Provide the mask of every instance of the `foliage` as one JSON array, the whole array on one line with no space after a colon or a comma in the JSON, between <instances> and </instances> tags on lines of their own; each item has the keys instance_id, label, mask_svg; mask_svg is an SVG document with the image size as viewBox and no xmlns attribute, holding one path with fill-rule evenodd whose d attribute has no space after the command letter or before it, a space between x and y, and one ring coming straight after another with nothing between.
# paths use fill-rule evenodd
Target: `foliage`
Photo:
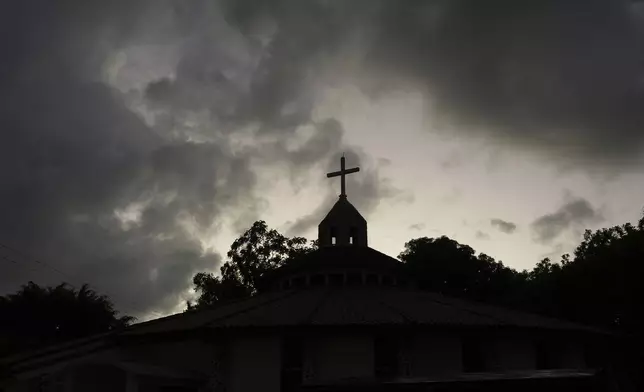
<instances>
[{"instance_id":1,"label":"foliage","mask_svg":"<svg viewBox=\"0 0 644 392\"><path fill-rule=\"evenodd\" d=\"M399 259L403 262L413 275L418 277L420 288L437 292L452 296L458 296L482 301L497 302L507 302L514 297L510 294L519 288L526 279L525 275L505 266L488 255L482 254L476 255L474 250L470 247L443 236L439 238L429 238L425 237L414 239L406 243L404 251L399 255Z\"/></svg>"},{"instance_id":2,"label":"foliage","mask_svg":"<svg viewBox=\"0 0 644 392\"><path fill-rule=\"evenodd\" d=\"M409 271L419 279L420 288L450 295L512 307L606 327L617 327L631 331L644 328L644 322L640 311L644 304L644 286L639 284L639 278L644 275L644 217L635 225L628 224L592 231L588 230L573 255L564 254L558 262L547 258L537 263L531 271L517 271L485 254L478 254L470 247L446 237L434 238L423 237L410 240L399 257ZM220 276L203 272L196 274L192 282L200 295L195 305L189 304L189 309L208 307L219 301L247 297L257 292L259 279L268 271L278 268L288 260L315 249L318 244L308 242L302 237L289 238L268 227L264 221L257 221L233 243L227 255L228 259L221 267Z\"/></svg>"},{"instance_id":3,"label":"foliage","mask_svg":"<svg viewBox=\"0 0 644 392\"><path fill-rule=\"evenodd\" d=\"M563 266L561 274L561 300L567 314L580 321L606 327L616 327L626 331L639 332L644 326L641 309L644 308L644 288L641 284L641 278L644 274L644 218L635 226L628 224L593 231L587 230L581 243L574 252L575 256L574 261Z\"/></svg>"},{"instance_id":4,"label":"foliage","mask_svg":"<svg viewBox=\"0 0 644 392\"><path fill-rule=\"evenodd\" d=\"M187 310L192 310L206 308L220 301L247 297L251 295L251 291L249 287L243 285L239 280L219 277L211 273L201 272L194 275L193 282L195 289L199 294L198 300L194 304L189 301L187 304Z\"/></svg>"},{"instance_id":5,"label":"foliage","mask_svg":"<svg viewBox=\"0 0 644 392\"><path fill-rule=\"evenodd\" d=\"M636 225L628 224L585 232L583 240L576 249L573 256L565 253L558 262L546 258L537 263L531 271L518 272L483 254L476 255L472 248L445 237L435 238L417 238L406 243L405 248L399 257L421 282L421 288L455 296L504 305L603 327L617 328L635 333L644 329L644 318L641 311L644 307L644 285L639 284L644 272L644 216Z\"/></svg>"},{"instance_id":6,"label":"foliage","mask_svg":"<svg viewBox=\"0 0 644 392\"><path fill-rule=\"evenodd\" d=\"M17 292L0 298L0 313L4 321L0 326L0 330L4 340L1 350L5 353L27 348L54 343L108 331L127 326L133 321L134 317L124 316L119 317L112 303L107 296L98 294L86 284L77 290L64 283L54 287L42 287L30 281Z\"/></svg>"},{"instance_id":7,"label":"foliage","mask_svg":"<svg viewBox=\"0 0 644 392\"><path fill-rule=\"evenodd\" d=\"M196 290L199 294L196 304L188 303L188 309L197 309L211 306L218 301L246 297L254 294L258 291L259 280L264 274L281 266L287 261L314 250L318 245L314 242L308 243L304 237L286 237L274 229L269 229L265 221L257 221L245 232L235 240L227 254L228 259L222 266L220 270L221 276L203 272L196 274L193 280Z\"/></svg>"}]
</instances>

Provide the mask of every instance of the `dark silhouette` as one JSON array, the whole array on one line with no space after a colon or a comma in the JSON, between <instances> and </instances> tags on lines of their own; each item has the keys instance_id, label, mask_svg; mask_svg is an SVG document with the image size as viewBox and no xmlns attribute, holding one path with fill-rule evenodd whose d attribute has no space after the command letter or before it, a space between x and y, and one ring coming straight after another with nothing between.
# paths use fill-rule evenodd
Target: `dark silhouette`
<instances>
[{"instance_id":1,"label":"dark silhouette","mask_svg":"<svg viewBox=\"0 0 644 392\"><path fill-rule=\"evenodd\" d=\"M476 254L475 250L446 237L434 238L423 237L409 240L399 258L410 274L416 277L420 288L452 296L512 307L598 326L636 333L644 328L643 316L639 309L644 309L644 286L638 283L644 272L644 216L636 226L629 224L593 231L587 230L581 243L572 256L565 254L558 263L547 258L537 263L531 271L517 271L485 254ZM264 221L259 221L234 241L227 255L228 259L221 268L221 276L203 272L195 275L194 284L200 296L196 304L189 304L189 308L208 307L220 300L245 297L257 293L259 277L314 249L318 245L301 237L289 238L268 227Z\"/></svg>"},{"instance_id":2,"label":"dark silhouette","mask_svg":"<svg viewBox=\"0 0 644 392\"><path fill-rule=\"evenodd\" d=\"M405 250L399 255L399 259L403 262L411 274L417 277L419 288L441 293L447 295L475 300L509 305L513 305L517 294L521 291L527 280L527 273L520 273L506 266L487 255L482 253L477 256L475 250L444 236L436 239L424 237L411 240L405 244Z\"/></svg>"},{"instance_id":3,"label":"dark silhouette","mask_svg":"<svg viewBox=\"0 0 644 392\"><path fill-rule=\"evenodd\" d=\"M209 307L218 301L245 297L255 294L258 289L258 280L262 275L283 265L286 261L295 259L299 256L314 250L317 246L316 242L308 242L304 237L286 237L274 229L269 229L264 221L257 221L250 228L234 241L227 254L228 260L222 266L220 270L221 276L203 272L197 273L193 279L196 290L200 295L195 304L188 302L188 310Z\"/></svg>"},{"instance_id":4,"label":"dark silhouette","mask_svg":"<svg viewBox=\"0 0 644 392\"><path fill-rule=\"evenodd\" d=\"M517 271L485 254L478 254L471 248L446 237L434 238L423 237L410 240L399 257L404 268L417 279L419 288L457 297L499 305L574 321L611 330L621 337L613 352L604 353L597 364L606 370L623 373L614 377L641 385L641 370L644 365L644 322L642 312L644 308L644 285L640 284L644 271L644 216L637 225L627 224L587 232L572 256L565 253L558 262L543 258L531 271ZM221 278L205 273L198 273L193 280L200 295L196 305L189 304L189 309L208 307L223 299L232 299L254 295L258 290L258 283L263 275L291 261L296 262L298 256L314 250L317 244L308 245L302 237L288 238L273 230L269 230L264 221L258 221L232 244L227 261L221 268Z\"/></svg>"},{"instance_id":5,"label":"dark silhouette","mask_svg":"<svg viewBox=\"0 0 644 392\"><path fill-rule=\"evenodd\" d=\"M0 313L2 321L0 325L0 355L8 354L27 349L63 342L67 340L78 338L109 331L129 325L135 318L128 316L119 316L112 303L107 296L98 294L86 284L77 290L64 283L54 287L42 287L30 281L17 292L0 298Z\"/></svg>"}]
</instances>

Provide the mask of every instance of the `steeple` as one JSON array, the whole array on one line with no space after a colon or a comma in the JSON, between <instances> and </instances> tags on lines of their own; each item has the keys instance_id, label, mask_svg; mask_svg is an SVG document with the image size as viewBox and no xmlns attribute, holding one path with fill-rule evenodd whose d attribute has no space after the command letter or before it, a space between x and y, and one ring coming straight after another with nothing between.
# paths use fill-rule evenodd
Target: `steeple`
<instances>
[{"instance_id":1,"label":"steeple","mask_svg":"<svg viewBox=\"0 0 644 392\"><path fill-rule=\"evenodd\" d=\"M347 200L346 190L345 175L360 171L358 167L347 169L345 167L345 157L341 156L341 170L335 172L327 173L328 178L339 176L341 177L341 193L338 200L326 216L318 226L318 238L319 246L367 246L367 222L352 204Z\"/></svg>"}]
</instances>

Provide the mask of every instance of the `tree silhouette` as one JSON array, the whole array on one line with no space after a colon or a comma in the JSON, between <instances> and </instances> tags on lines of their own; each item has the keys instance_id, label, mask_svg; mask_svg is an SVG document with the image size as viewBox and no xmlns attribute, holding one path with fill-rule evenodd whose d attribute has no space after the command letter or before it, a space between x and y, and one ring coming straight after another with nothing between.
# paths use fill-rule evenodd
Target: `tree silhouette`
<instances>
[{"instance_id":1,"label":"tree silhouette","mask_svg":"<svg viewBox=\"0 0 644 392\"><path fill-rule=\"evenodd\" d=\"M286 237L274 229L269 229L265 221L256 221L252 226L235 240L227 254L228 259L220 269L220 277L211 273L201 272L195 275L193 282L199 295L195 304L188 302L188 310L209 307L221 300L247 297L256 293L258 282L262 275L281 266L287 261L311 251L318 246L315 242L309 243L304 237Z\"/></svg>"},{"instance_id":2,"label":"tree silhouette","mask_svg":"<svg viewBox=\"0 0 644 392\"><path fill-rule=\"evenodd\" d=\"M477 256L475 251L471 247L459 243L445 236L438 238L431 238L425 237L413 239L406 243L404 251L398 256L413 276L417 277L420 288L452 296L463 297L480 301L500 303L507 303L516 298L515 294L523 288L527 276L505 266L491 257L482 253Z\"/></svg>"},{"instance_id":3,"label":"tree silhouette","mask_svg":"<svg viewBox=\"0 0 644 392\"><path fill-rule=\"evenodd\" d=\"M643 330L644 287L639 282L644 273L644 216L636 225L628 224L586 232L583 239L572 255L564 254L558 262L543 258L531 271L517 271L485 254L478 254L470 247L443 236L439 238L422 237L408 241L398 258L419 281L420 288L454 296L504 305L605 327L618 328L629 331ZM256 293L258 280L266 272L277 268L299 255L314 250L318 246L301 237L289 238L268 227L264 221L258 221L233 242L218 276L204 272L196 274L193 280L195 288L200 295L195 305L189 304L189 308L207 307L221 300L250 296Z\"/></svg>"},{"instance_id":4,"label":"tree silhouette","mask_svg":"<svg viewBox=\"0 0 644 392\"><path fill-rule=\"evenodd\" d=\"M560 279L561 301L568 315L580 321L605 327L611 327L630 332L640 332L644 327L644 319L642 313L644 306L644 286L640 283L644 272L644 217L635 226L630 223L594 231L587 230L581 243L574 252L574 260L562 266Z\"/></svg>"},{"instance_id":5,"label":"tree silhouette","mask_svg":"<svg viewBox=\"0 0 644 392\"><path fill-rule=\"evenodd\" d=\"M30 281L17 292L0 298L0 312L3 322L0 326L1 333L3 340L0 344L0 350L4 354L28 348L36 347L108 331L127 326L135 319L129 316L119 316L112 303L107 296L98 294L86 284L77 290L64 283L54 287L42 287Z\"/></svg>"}]
</instances>

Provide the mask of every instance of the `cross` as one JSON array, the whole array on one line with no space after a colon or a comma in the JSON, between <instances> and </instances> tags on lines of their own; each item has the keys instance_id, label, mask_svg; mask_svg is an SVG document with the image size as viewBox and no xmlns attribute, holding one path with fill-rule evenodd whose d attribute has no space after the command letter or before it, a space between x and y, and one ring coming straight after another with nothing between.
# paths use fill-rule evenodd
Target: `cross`
<instances>
[{"instance_id":1,"label":"cross","mask_svg":"<svg viewBox=\"0 0 644 392\"><path fill-rule=\"evenodd\" d=\"M327 173L327 178L330 178L340 176L341 178L341 193L340 197L346 197L346 185L345 176L352 173L359 172L359 167L349 169L345 169L345 159L344 154L341 158L341 170L335 172Z\"/></svg>"}]
</instances>

